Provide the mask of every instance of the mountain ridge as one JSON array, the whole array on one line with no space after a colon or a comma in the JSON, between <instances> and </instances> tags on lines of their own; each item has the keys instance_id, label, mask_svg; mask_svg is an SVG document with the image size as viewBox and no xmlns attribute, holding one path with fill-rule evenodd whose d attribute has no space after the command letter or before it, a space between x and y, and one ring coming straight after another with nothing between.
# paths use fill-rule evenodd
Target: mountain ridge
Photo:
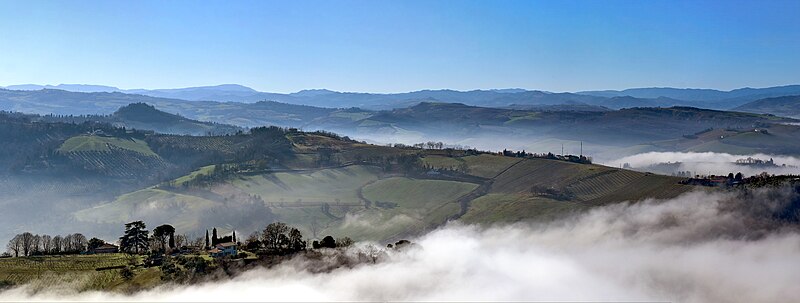
<instances>
[{"instance_id":1,"label":"mountain ridge","mask_svg":"<svg viewBox=\"0 0 800 303\"><path fill-rule=\"evenodd\" d=\"M376 110L405 107L422 100L434 100L480 106L503 107L513 105L545 105L582 103L588 105L602 106L616 109L620 108L607 100L616 97L631 97L636 99L622 103L629 106L689 106L716 109L730 109L763 98L796 94L800 94L800 85L789 85L759 88L744 87L727 91L713 89L658 87L568 92L554 92L517 88L495 89L481 89L461 91L450 89L429 89L407 92L393 93L342 92L321 88L303 90L291 93L262 92L240 84L224 84L220 85L162 89L122 89L111 86L76 84L44 85L27 84L9 86L5 89L20 90L57 89L76 92L115 92L194 101L210 101L252 103L260 101L275 101L294 104L333 108L354 107Z\"/></svg>"}]
</instances>

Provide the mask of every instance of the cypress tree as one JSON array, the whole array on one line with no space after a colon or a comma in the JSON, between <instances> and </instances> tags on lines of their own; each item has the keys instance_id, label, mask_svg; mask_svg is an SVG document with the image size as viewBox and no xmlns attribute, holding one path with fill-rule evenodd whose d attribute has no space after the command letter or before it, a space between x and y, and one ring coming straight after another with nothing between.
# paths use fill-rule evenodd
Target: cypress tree
<instances>
[{"instance_id":1,"label":"cypress tree","mask_svg":"<svg viewBox=\"0 0 800 303\"><path fill-rule=\"evenodd\" d=\"M233 243L237 243L235 231L234 229L232 237L232 241Z\"/></svg>"},{"instance_id":2,"label":"cypress tree","mask_svg":"<svg viewBox=\"0 0 800 303\"><path fill-rule=\"evenodd\" d=\"M205 241L205 247L209 247L210 246L209 239L209 235L208 230L206 230Z\"/></svg>"},{"instance_id":3,"label":"cypress tree","mask_svg":"<svg viewBox=\"0 0 800 303\"><path fill-rule=\"evenodd\" d=\"M211 244L215 246L217 244L218 240L217 231L215 227L214 229L213 227L212 232Z\"/></svg>"}]
</instances>

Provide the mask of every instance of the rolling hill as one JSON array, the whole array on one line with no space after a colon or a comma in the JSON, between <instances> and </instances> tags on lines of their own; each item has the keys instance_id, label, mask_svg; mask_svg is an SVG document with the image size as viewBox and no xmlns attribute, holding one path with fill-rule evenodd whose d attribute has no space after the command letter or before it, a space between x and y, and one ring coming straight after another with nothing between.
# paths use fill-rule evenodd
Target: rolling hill
<instances>
[{"instance_id":1,"label":"rolling hill","mask_svg":"<svg viewBox=\"0 0 800 303\"><path fill-rule=\"evenodd\" d=\"M101 122L109 123L117 127L122 127L135 129L148 130L166 134L191 135L217 135L232 134L243 131L243 128L230 125L194 120L157 110L154 106L143 103L133 103L122 107L109 116L89 116L88 119L94 119Z\"/></svg>"},{"instance_id":2,"label":"rolling hill","mask_svg":"<svg viewBox=\"0 0 800 303\"><path fill-rule=\"evenodd\" d=\"M395 147L370 145L326 132L310 132L272 127L256 128L244 133L218 136L171 135L117 128L106 123L83 122L75 123L36 121L37 116L4 113L0 118L0 135L7 139L0 151L12 156L0 177L5 178L4 184L18 184L5 189L0 196L14 211L2 214L0 218L15 228L8 231L40 229L43 222L25 219L32 213L54 220L65 230L77 229L111 239L117 236L122 223L132 220L144 220L150 224L170 223L192 238L210 227L246 234L274 221L282 221L298 227L307 235L349 236L357 239L392 240L420 233L452 220L485 223L548 219L609 203L673 197L694 188L677 184L680 179L594 165L539 158L523 159L469 150L428 150L399 146ZM467 108L471 113L460 124L478 118L504 124L504 110L487 112L481 108ZM702 113L718 120L743 119L749 123L757 115L745 114L735 119L725 113ZM18 170L9 170L17 160L24 164ZM677 109L670 116L689 115ZM412 122L418 117L410 113L405 118ZM658 111L651 115L668 115Z\"/></svg>"},{"instance_id":3,"label":"rolling hill","mask_svg":"<svg viewBox=\"0 0 800 303\"><path fill-rule=\"evenodd\" d=\"M531 111L476 107L462 104L425 102L409 108L378 112L362 120L344 123L337 123L321 119L314 121L321 127L359 136L366 137L405 132L442 138L460 138L481 137L508 138L523 137L527 140L553 138L564 140L581 140L586 142L616 146L627 146L656 141L673 139L710 128L750 129L757 125L767 127L781 123L793 123L793 119L778 118L774 116L683 107L661 108L632 108L614 111Z\"/></svg>"},{"instance_id":4,"label":"rolling hill","mask_svg":"<svg viewBox=\"0 0 800 303\"><path fill-rule=\"evenodd\" d=\"M408 108L380 111L368 111L356 108L331 109L266 101L248 104L201 101L188 101L154 98L152 106L142 104L126 105L106 116L41 116L40 121L80 122L89 120L108 123L116 126L156 131L161 133L198 135L234 133L243 130L231 124L249 127L264 125L275 125L309 130L322 129L377 143L398 142L408 144L430 141L441 141L455 145L470 146L488 150L499 150L505 148L533 150L539 152L559 152L562 145L573 148L584 141L586 153L602 158L606 155L618 155L622 148L627 150L636 146L651 146L650 150L669 151L680 151L688 149L674 149L668 143L652 147L654 142L676 140L709 128L742 130L784 123L793 123L797 121L772 116L681 107L665 108L630 108L615 110L583 105L552 105L541 107L493 108L454 103L422 102ZM50 90L29 92L34 96L52 94ZM160 112L163 109L181 114L177 115ZM219 124L201 121L218 121L230 124ZM622 102L629 97L613 98ZM329 92L306 92L313 95Z\"/></svg>"},{"instance_id":5,"label":"rolling hill","mask_svg":"<svg viewBox=\"0 0 800 303\"><path fill-rule=\"evenodd\" d=\"M709 108L714 109L731 109L753 101L765 98L795 95L800 94L800 85L789 85L763 88L742 88L729 91L724 91L709 89L671 88L666 87L660 88L636 88L617 91L613 90L597 91L589 91L577 92L580 94L604 97L619 97L628 96L638 98L645 98L650 99L662 97L680 100L692 103L674 104Z\"/></svg>"},{"instance_id":6,"label":"rolling hill","mask_svg":"<svg viewBox=\"0 0 800 303\"><path fill-rule=\"evenodd\" d=\"M596 156L617 155L620 150L667 140L674 140L709 128L724 129L747 129L783 123L794 123L792 119L783 119L766 115L758 115L684 107L654 108L642 108L638 107L610 110L594 105L586 105L587 99L569 101L570 95L560 95L560 102L568 105L528 105L517 103L514 96L537 99L556 95L521 90L468 92L445 91L426 91L423 95L409 93L412 99L425 95L433 99L453 95L470 102L485 102L494 96L503 101L496 104L514 104L512 108L479 107L466 104L427 101L416 103L412 106L390 110L372 111L355 108L336 109L265 101L250 103L199 101L190 101L117 93L77 93L48 89L36 91L18 91L0 90L0 107L23 108L29 107L54 111L57 115L50 118L68 122L84 121L88 118L130 128L151 129L164 133L201 135L231 133L241 130L236 127L255 127L265 125L273 125L311 130L322 129L377 143L398 142L408 144L430 141L441 141L456 145L469 146L490 150L506 148L558 152L563 144L569 147L585 142L585 152ZM313 90L297 93L304 98L339 98L337 93L325 90ZM639 99L627 97L608 97L605 101L614 103L616 108L636 105ZM74 117L64 112L99 111L107 112L108 116ZM131 104L122 102L145 102L152 107L142 105L115 114L122 107ZM643 105L650 106L669 104L671 99L657 98ZM677 151L662 143L656 150ZM359 97L371 100L374 96L367 94ZM170 116L155 110L178 114ZM168 120L168 124L160 123L157 119ZM136 120L141 118L156 119L144 121ZM213 121L226 124L216 124L202 121ZM135 114L136 110L149 114Z\"/></svg>"},{"instance_id":7,"label":"rolling hill","mask_svg":"<svg viewBox=\"0 0 800 303\"><path fill-rule=\"evenodd\" d=\"M792 117L800 117L800 95L794 95L792 96L785 96L761 99L736 107L735 110L757 113L771 114L779 116Z\"/></svg>"},{"instance_id":8,"label":"rolling hill","mask_svg":"<svg viewBox=\"0 0 800 303\"><path fill-rule=\"evenodd\" d=\"M682 179L587 164L579 164L559 160L511 158L492 154L472 154L461 151L449 156L438 151L415 150L414 157L421 157L425 166L438 171L434 175L423 170L415 173L390 170L364 162L340 165L329 168L296 168L235 174L216 182L199 186L156 186L120 196L113 201L76 212L74 218L87 224L121 224L135 218L144 218L149 221L173 223L179 228L196 234L213 226L227 230L245 231L258 229L265 221L278 220L300 228L304 233L316 238L328 234L371 240L388 241L420 233L454 219L486 224L555 218L600 205L624 201L636 201L647 198L671 198L694 188L677 183ZM175 184L183 184L214 173L208 167L177 180ZM367 146L344 144L335 155L343 157ZM383 152L397 153L393 148Z\"/></svg>"}]
</instances>

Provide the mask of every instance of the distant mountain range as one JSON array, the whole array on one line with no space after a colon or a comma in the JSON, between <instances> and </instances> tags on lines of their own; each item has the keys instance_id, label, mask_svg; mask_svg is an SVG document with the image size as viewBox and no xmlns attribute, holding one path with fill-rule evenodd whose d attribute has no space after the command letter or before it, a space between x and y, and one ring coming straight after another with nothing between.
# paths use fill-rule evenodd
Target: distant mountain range
<instances>
[{"instance_id":1,"label":"distant mountain range","mask_svg":"<svg viewBox=\"0 0 800 303\"><path fill-rule=\"evenodd\" d=\"M93 93L116 93L135 94L152 97L196 101L206 101L252 103L263 101L274 101L292 104L331 108L343 108L356 107L372 110L403 108L422 102L437 102L460 103L476 106L491 107L560 105L589 105L609 108L689 106L712 109L731 109L759 99L792 95L800 95L800 85L796 85L762 88L745 88L728 91L708 89L652 88L637 88L618 91L611 90L556 93L543 91L518 89L519 88L463 91L449 90L426 90L403 93L380 94L374 93L340 92L322 89L305 90L287 94L280 93L260 92L248 87L235 84L169 89L122 89L109 86L76 84L40 85L27 84L4 87L9 90L27 90L56 89L74 92Z\"/></svg>"},{"instance_id":2,"label":"distant mountain range","mask_svg":"<svg viewBox=\"0 0 800 303\"><path fill-rule=\"evenodd\" d=\"M207 101L191 101L114 92L110 93L106 92L83 93L52 89L48 89L29 91L20 91L0 89L0 110L33 114L46 115L50 114L71 116L88 115L111 115L119 109L132 103L145 103L165 112L177 114L194 120L231 124L243 127L253 127L267 125L276 125L286 127L302 127L312 120L326 116L341 110L335 109L266 101L251 103ZM351 112L345 116L354 116Z\"/></svg>"}]
</instances>

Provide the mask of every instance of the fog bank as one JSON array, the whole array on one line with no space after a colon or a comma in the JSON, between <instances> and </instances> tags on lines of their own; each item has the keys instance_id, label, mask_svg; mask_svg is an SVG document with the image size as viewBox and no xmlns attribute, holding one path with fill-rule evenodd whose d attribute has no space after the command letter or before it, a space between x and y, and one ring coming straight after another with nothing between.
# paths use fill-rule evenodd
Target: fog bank
<instances>
[{"instance_id":1,"label":"fog bank","mask_svg":"<svg viewBox=\"0 0 800 303\"><path fill-rule=\"evenodd\" d=\"M308 271L309 261L298 258L271 269L252 270L230 280L193 286L163 287L129 296L95 292L77 294L61 291L32 294L24 287L1 293L2 300L18 301L31 300L216 301L587 301L792 302L800 295L800 235L796 230L798 197L792 189L751 192L747 194L690 193L668 201L648 201L632 204L625 203L599 208L572 218L546 224L518 224L484 228L452 224L414 240L423 248L394 254L382 262L349 269L341 268L325 274Z\"/></svg>"},{"instance_id":2,"label":"fog bank","mask_svg":"<svg viewBox=\"0 0 800 303\"><path fill-rule=\"evenodd\" d=\"M676 171L689 171L696 174L707 175L707 174L724 175L731 173L741 172L747 176L757 175L762 172L767 172L771 174L800 174L800 159L789 156L769 155L763 154L741 155L735 155L726 153L704 152L648 152L625 157L603 163L605 165L615 167L619 167L627 163L631 165L634 169L645 169L649 166L661 163L673 162L681 162L680 166L675 168ZM744 159L750 157L767 161L772 158L777 166L756 166L738 165L733 162L739 159ZM784 163L787 167L781 167ZM664 173L660 172L653 171L657 173Z\"/></svg>"}]
</instances>

